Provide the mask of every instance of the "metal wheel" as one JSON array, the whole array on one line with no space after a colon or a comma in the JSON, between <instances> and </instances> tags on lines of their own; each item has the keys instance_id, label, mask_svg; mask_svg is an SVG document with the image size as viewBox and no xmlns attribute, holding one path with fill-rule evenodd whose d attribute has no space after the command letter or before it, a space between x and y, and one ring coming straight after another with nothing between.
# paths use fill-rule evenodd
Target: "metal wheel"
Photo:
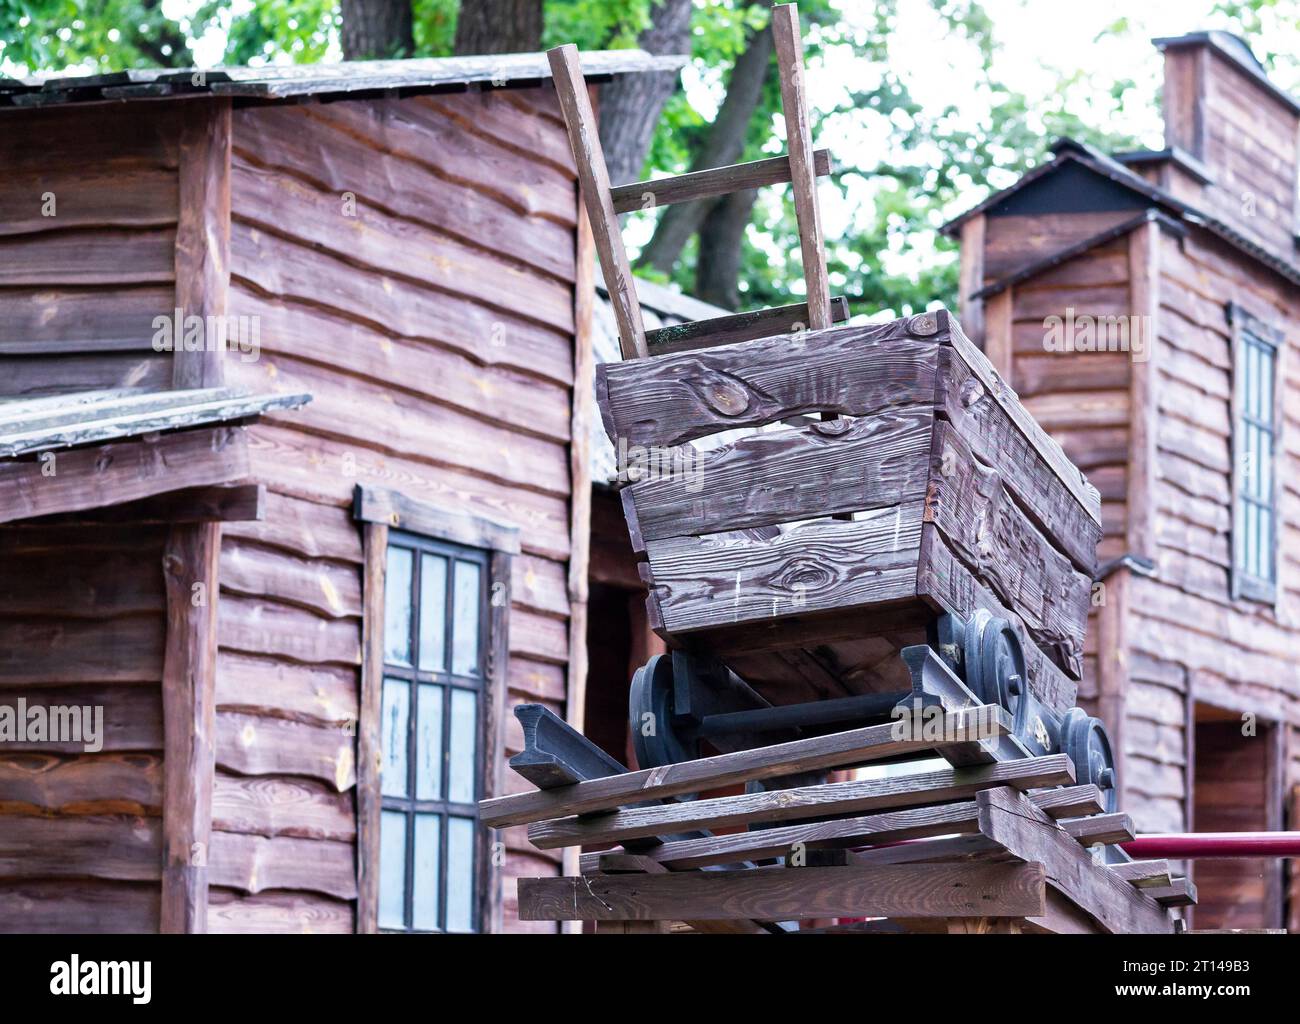
<instances>
[{"instance_id":1,"label":"metal wheel","mask_svg":"<svg viewBox=\"0 0 1300 1024\"><path fill-rule=\"evenodd\" d=\"M1118 803L1118 779L1111 747L1104 724L1100 719L1088 716L1083 709L1076 707L1066 712L1061 728L1062 749L1074 764L1077 784L1095 784L1100 789L1105 810L1109 813L1116 811Z\"/></svg>"},{"instance_id":2,"label":"metal wheel","mask_svg":"<svg viewBox=\"0 0 1300 1024\"><path fill-rule=\"evenodd\" d=\"M644 769L693 759L696 755L687 749L676 736L673 727L673 671L671 655L656 655L634 673L629 692L629 720L633 739L634 751L638 767Z\"/></svg>"},{"instance_id":3,"label":"metal wheel","mask_svg":"<svg viewBox=\"0 0 1300 1024\"><path fill-rule=\"evenodd\" d=\"M979 609L967 625L964 643L964 658L967 685L984 704L995 704L1005 709L1012 718L1017 736L1024 732L1024 713L1028 703L1023 698L1028 687L1024 654L1018 636L1007 620L993 617L987 610Z\"/></svg>"}]
</instances>

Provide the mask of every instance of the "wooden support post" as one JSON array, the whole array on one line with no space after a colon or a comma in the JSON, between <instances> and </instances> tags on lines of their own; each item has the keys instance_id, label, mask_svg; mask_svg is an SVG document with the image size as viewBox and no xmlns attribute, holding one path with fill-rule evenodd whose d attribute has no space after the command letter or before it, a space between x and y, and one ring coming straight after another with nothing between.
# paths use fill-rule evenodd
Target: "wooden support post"
<instances>
[{"instance_id":1,"label":"wooden support post","mask_svg":"<svg viewBox=\"0 0 1300 1024\"><path fill-rule=\"evenodd\" d=\"M984 326L983 349L987 358L1002 379L1013 388L1013 317L1014 299L1013 288L1009 286L987 298L983 308Z\"/></svg>"},{"instance_id":2,"label":"wooden support post","mask_svg":"<svg viewBox=\"0 0 1300 1024\"><path fill-rule=\"evenodd\" d=\"M567 132L574 154L582 199L589 218L594 242L619 332L621 353L625 360L647 356L644 326L618 219L612 202L610 182L599 139L597 123L580 65L577 46L566 44L547 51Z\"/></svg>"},{"instance_id":3,"label":"wooden support post","mask_svg":"<svg viewBox=\"0 0 1300 1024\"><path fill-rule=\"evenodd\" d=\"M771 15L783 112L785 120L796 216L799 229L803 267L809 310L809 329L821 329L831 327L830 294L821 221L816 195L816 176L811 133L811 122L806 92L803 52L797 4L773 6Z\"/></svg>"},{"instance_id":4,"label":"wooden support post","mask_svg":"<svg viewBox=\"0 0 1300 1024\"><path fill-rule=\"evenodd\" d=\"M208 317L225 318L230 276L230 185L232 108L229 97L197 101L184 112L179 147L179 211L175 243L175 304L181 318L202 317L205 325L204 341L210 342ZM206 344L196 351L187 351L180 347L173 353L173 388L184 389L219 386L224 376L224 348L211 348ZM184 322L175 326L175 335L185 334Z\"/></svg>"},{"instance_id":5,"label":"wooden support post","mask_svg":"<svg viewBox=\"0 0 1300 1024\"><path fill-rule=\"evenodd\" d=\"M962 224L960 238L960 261L958 307L961 324L968 337L982 345L984 340L984 301L972 297L984 287L984 272L986 221L985 215L981 213L970 218Z\"/></svg>"},{"instance_id":6,"label":"wooden support post","mask_svg":"<svg viewBox=\"0 0 1300 1024\"><path fill-rule=\"evenodd\" d=\"M385 586L388 527L381 523L363 522L363 597L361 692L359 706L357 765L357 887L358 893L357 932L377 933L381 804L380 774L382 766L381 717Z\"/></svg>"},{"instance_id":7,"label":"wooden support post","mask_svg":"<svg viewBox=\"0 0 1300 1024\"><path fill-rule=\"evenodd\" d=\"M162 684L164 738L163 847L160 930L165 933L194 933L207 931L208 875L214 765L215 694L217 635L218 568L221 524L217 523L176 525L169 533L162 562L167 602L167 624Z\"/></svg>"},{"instance_id":8,"label":"wooden support post","mask_svg":"<svg viewBox=\"0 0 1300 1024\"><path fill-rule=\"evenodd\" d=\"M486 708L482 730L482 747L484 752L483 789L485 796L501 795L504 789L504 757L506 745L506 715L511 581L513 570L513 556L510 551L497 548L491 552L489 567L489 634L491 641L485 674ZM498 933L503 929L504 917L502 901L504 854L504 837L495 835L480 823L479 841L481 872L479 907L483 931Z\"/></svg>"}]
</instances>

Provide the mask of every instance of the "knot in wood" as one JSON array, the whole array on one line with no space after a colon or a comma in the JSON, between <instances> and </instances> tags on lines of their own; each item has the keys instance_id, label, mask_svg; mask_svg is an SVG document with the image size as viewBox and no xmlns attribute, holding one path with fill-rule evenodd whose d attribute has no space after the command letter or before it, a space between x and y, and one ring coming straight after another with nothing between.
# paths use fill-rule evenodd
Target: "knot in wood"
<instances>
[{"instance_id":1,"label":"knot in wood","mask_svg":"<svg viewBox=\"0 0 1300 1024\"><path fill-rule=\"evenodd\" d=\"M964 381L960 389L960 399L964 407L970 407L984 397L985 390L982 384L978 379L972 377Z\"/></svg>"},{"instance_id":2,"label":"knot in wood","mask_svg":"<svg viewBox=\"0 0 1300 1024\"><path fill-rule=\"evenodd\" d=\"M938 318L932 314L927 313L915 316L908 322L908 330L914 335L922 337L933 336L938 330Z\"/></svg>"},{"instance_id":3,"label":"knot in wood","mask_svg":"<svg viewBox=\"0 0 1300 1024\"><path fill-rule=\"evenodd\" d=\"M735 381L725 378L719 378L708 381L703 388L704 397L709 406L722 415L735 416L744 413L750 406L750 397L745 388Z\"/></svg>"},{"instance_id":4,"label":"knot in wood","mask_svg":"<svg viewBox=\"0 0 1300 1024\"><path fill-rule=\"evenodd\" d=\"M846 434L852 428L856 421L847 417L841 417L835 420L819 421L812 424L812 430L819 435L827 437L838 437Z\"/></svg>"},{"instance_id":5,"label":"knot in wood","mask_svg":"<svg viewBox=\"0 0 1300 1024\"><path fill-rule=\"evenodd\" d=\"M833 580L832 573L823 563L816 561L810 556L805 555L794 559L784 566L778 578L774 580L774 584L799 594L828 586Z\"/></svg>"}]
</instances>

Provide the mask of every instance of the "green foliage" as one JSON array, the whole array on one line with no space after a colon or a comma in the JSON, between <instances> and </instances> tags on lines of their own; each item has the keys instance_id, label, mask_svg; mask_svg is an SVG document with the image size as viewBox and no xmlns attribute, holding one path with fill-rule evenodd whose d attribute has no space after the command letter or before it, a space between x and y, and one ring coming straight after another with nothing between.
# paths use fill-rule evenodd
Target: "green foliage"
<instances>
[{"instance_id":1,"label":"green foliage","mask_svg":"<svg viewBox=\"0 0 1300 1024\"><path fill-rule=\"evenodd\" d=\"M31 69L61 69L78 65L105 70L165 66L186 66L191 62L187 42L193 27L186 21L174 21L163 14L161 0L0 0L0 59Z\"/></svg>"}]
</instances>

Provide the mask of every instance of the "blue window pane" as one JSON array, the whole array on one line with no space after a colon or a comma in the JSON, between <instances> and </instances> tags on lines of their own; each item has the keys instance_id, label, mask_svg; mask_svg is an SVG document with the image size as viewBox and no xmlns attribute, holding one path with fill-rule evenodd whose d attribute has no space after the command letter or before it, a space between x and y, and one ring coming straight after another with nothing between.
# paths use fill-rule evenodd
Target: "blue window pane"
<instances>
[{"instance_id":1,"label":"blue window pane","mask_svg":"<svg viewBox=\"0 0 1300 1024\"><path fill-rule=\"evenodd\" d=\"M439 926L439 867L441 855L441 817L431 814L418 814L415 819L413 889L413 928L421 930L436 930Z\"/></svg>"},{"instance_id":2,"label":"blue window pane","mask_svg":"<svg viewBox=\"0 0 1300 1024\"><path fill-rule=\"evenodd\" d=\"M417 735L416 798L422 800L442 799L442 770L444 753L443 734L443 686L422 683L419 688L419 698L417 720Z\"/></svg>"},{"instance_id":3,"label":"blue window pane","mask_svg":"<svg viewBox=\"0 0 1300 1024\"><path fill-rule=\"evenodd\" d=\"M382 790L383 795L406 796L409 790L408 761L410 698L410 684L400 679L385 678L383 682L381 717L381 746L383 757L381 770Z\"/></svg>"},{"instance_id":4,"label":"blue window pane","mask_svg":"<svg viewBox=\"0 0 1300 1024\"><path fill-rule=\"evenodd\" d=\"M479 676L479 631L481 596L481 569L477 563L457 561L455 565L452 674L471 676Z\"/></svg>"},{"instance_id":5,"label":"blue window pane","mask_svg":"<svg viewBox=\"0 0 1300 1024\"><path fill-rule=\"evenodd\" d=\"M384 654L385 661L396 665L411 666L410 642L412 613L411 598L413 563L413 551L404 548L390 547L387 553L384 622L385 631Z\"/></svg>"},{"instance_id":6,"label":"blue window pane","mask_svg":"<svg viewBox=\"0 0 1300 1024\"><path fill-rule=\"evenodd\" d=\"M453 817L448 819L447 888L447 932L466 932L473 930L474 872L474 855L475 821L469 818Z\"/></svg>"},{"instance_id":7,"label":"blue window pane","mask_svg":"<svg viewBox=\"0 0 1300 1024\"><path fill-rule=\"evenodd\" d=\"M477 754L478 710L478 697L477 692L454 687L451 696L451 728L449 758L449 788L448 799L453 802L472 803L476 798L476 780L478 772Z\"/></svg>"},{"instance_id":8,"label":"blue window pane","mask_svg":"<svg viewBox=\"0 0 1300 1024\"><path fill-rule=\"evenodd\" d=\"M383 811L381 816L378 926L385 929L404 929L406 826L407 816L398 812Z\"/></svg>"},{"instance_id":9,"label":"blue window pane","mask_svg":"<svg viewBox=\"0 0 1300 1024\"><path fill-rule=\"evenodd\" d=\"M420 671L441 672L446 670L446 654L445 649L447 560L439 555L423 554L421 560L419 649L419 667Z\"/></svg>"}]
</instances>

